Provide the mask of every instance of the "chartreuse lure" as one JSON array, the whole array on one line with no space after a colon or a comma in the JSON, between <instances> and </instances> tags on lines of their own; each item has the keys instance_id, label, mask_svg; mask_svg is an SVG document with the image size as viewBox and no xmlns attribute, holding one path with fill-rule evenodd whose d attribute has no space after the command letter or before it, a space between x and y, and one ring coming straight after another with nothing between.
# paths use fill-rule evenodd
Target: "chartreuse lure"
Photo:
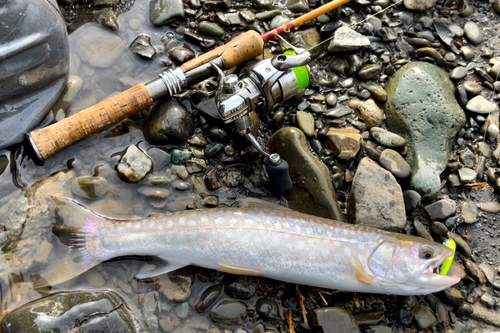
<instances>
[{"instance_id":1,"label":"chartreuse lure","mask_svg":"<svg viewBox=\"0 0 500 333\"><path fill-rule=\"evenodd\" d=\"M453 256L446 258L443 263L441 268L440 275L447 275L451 267L452 263L454 259L454 254ZM449 248L455 253L456 249L456 244L454 240L452 239L446 239L443 244Z\"/></svg>"}]
</instances>

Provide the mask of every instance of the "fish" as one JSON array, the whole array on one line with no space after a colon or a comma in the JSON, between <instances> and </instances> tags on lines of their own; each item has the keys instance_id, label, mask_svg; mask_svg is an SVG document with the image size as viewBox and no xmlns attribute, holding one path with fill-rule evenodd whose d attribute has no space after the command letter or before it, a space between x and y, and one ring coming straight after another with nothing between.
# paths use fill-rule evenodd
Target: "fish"
<instances>
[{"instance_id":1,"label":"fish","mask_svg":"<svg viewBox=\"0 0 500 333\"><path fill-rule=\"evenodd\" d=\"M213 208L154 215L141 219L125 221L111 219L95 213L72 200L57 198L56 223L53 227L54 233L60 234L61 243L66 244L52 259L47 261L40 274L49 285L57 285L79 275L104 261L125 256L142 256L156 258L152 263L146 263L136 275L136 279L150 279L189 265L194 265L233 274L254 275L292 283L345 291L398 295L422 295L437 292L456 284L461 280L459 276L439 275L439 268L445 260L453 255L453 251L444 245L418 237L361 226L309 215L286 209Z\"/></svg>"}]
</instances>

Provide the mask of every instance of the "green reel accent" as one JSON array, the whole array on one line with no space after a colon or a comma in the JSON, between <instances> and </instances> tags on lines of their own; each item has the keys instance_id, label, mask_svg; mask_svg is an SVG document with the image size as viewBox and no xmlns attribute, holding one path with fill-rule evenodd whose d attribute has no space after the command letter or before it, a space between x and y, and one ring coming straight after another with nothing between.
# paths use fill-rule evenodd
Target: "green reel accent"
<instances>
[{"instance_id":1,"label":"green reel accent","mask_svg":"<svg viewBox=\"0 0 500 333\"><path fill-rule=\"evenodd\" d=\"M298 89L301 90L308 87L310 78L309 76L309 72L306 66L302 66L298 67L294 67L293 70L297 79L298 85ZM289 50L284 52L285 55L293 55L297 54L293 51Z\"/></svg>"}]
</instances>

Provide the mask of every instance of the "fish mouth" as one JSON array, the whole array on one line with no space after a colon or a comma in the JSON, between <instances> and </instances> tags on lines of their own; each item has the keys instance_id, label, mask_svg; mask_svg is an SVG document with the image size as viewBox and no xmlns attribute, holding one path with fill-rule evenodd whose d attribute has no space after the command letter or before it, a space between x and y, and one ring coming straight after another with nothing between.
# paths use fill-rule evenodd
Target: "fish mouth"
<instances>
[{"instance_id":1,"label":"fish mouth","mask_svg":"<svg viewBox=\"0 0 500 333\"><path fill-rule=\"evenodd\" d=\"M456 284L461 280L460 277L451 275L441 275L440 272L441 266L445 260L454 254L451 254L437 259L427 265L421 273L414 276L414 283L420 286L425 289L434 289L441 290Z\"/></svg>"}]
</instances>

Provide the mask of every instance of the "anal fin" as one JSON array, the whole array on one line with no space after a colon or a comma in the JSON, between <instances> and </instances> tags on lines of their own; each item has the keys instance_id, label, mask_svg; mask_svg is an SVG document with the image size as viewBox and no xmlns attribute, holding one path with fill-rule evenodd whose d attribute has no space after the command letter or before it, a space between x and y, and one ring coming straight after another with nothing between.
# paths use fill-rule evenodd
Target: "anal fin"
<instances>
[{"instance_id":1,"label":"anal fin","mask_svg":"<svg viewBox=\"0 0 500 333\"><path fill-rule=\"evenodd\" d=\"M157 257L142 266L136 276L137 279L146 279L171 272L186 266L190 265L190 263L181 262L173 260L165 260L165 259Z\"/></svg>"},{"instance_id":2,"label":"anal fin","mask_svg":"<svg viewBox=\"0 0 500 333\"><path fill-rule=\"evenodd\" d=\"M236 265L232 265L219 263L219 270L220 270L227 273L241 275L254 275L256 276L261 275L261 271L255 268L251 267Z\"/></svg>"}]
</instances>

